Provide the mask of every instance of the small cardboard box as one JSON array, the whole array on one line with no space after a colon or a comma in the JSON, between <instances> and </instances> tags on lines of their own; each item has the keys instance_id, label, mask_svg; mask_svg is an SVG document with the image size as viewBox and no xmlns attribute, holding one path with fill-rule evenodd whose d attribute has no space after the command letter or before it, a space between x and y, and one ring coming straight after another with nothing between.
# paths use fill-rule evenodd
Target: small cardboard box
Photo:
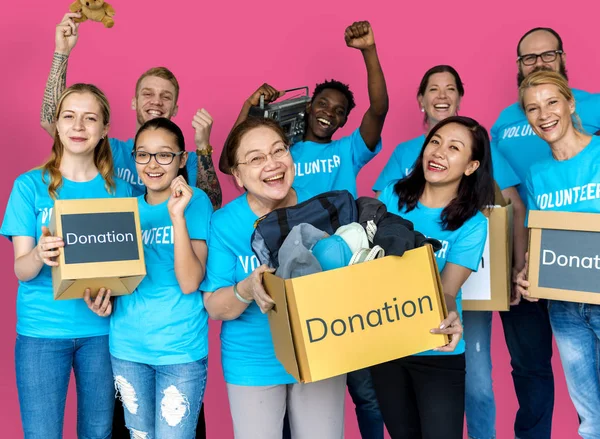
<instances>
[{"instance_id":1,"label":"small cardboard box","mask_svg":"<svg viewBox=\"0 0 600 439\"><path fill-rule=\"evenodd\" d=\"M438 269L432 249L428 245L407 252L401 257L391 256L334 270L286 280L270 274L264 275L264 287L276 304L268 316L276 355L287 371L299 381L305 383L317 381L448 344L448 336L431 334L429 330L438 326L447 315Z\"/></svg>"},{"instance_id":2,"label":"small cardboard box","mask_svg":"<svg viewBox=\"0 0 600 439\"><path fill-rule=\"evenodd\" d=\"M600 214L541 211L533 210L529 212L528 223L530 230L528 279L530 283L529 291L532 297L584 303L600 304Z\"/></svg>"},{"instance_id":3,"label":"small cardboard box","mask_svg":"<svg viewBox=\"0 0 600 439\"><path fill-rule=\"evenodd\" d=\"M495 206L483 212L488 218L488 232L485 247L478 271L471 274L462 287L462 305L464 311L507 311L510 307L512 277L513 207L510 201L506 202L496 185L496 193Z\"/></svg>"},{"instance_id":4,"label":"small cardboard box","mask_svg":"<svg viewBox=\"0 0 600 439\"><path fill-rule=\"evenodd\" d=\"M57 259L58 266L52 268L52 280L55 299L70 299L83 297L85 288L89 288L94 292L103 287L111 290L113 296L131 294L146 274L137 200L136 198L106 198L96 199L56 200L49 228L52 234L63 238L65 246Z\"/></svg>"}]
</instances>

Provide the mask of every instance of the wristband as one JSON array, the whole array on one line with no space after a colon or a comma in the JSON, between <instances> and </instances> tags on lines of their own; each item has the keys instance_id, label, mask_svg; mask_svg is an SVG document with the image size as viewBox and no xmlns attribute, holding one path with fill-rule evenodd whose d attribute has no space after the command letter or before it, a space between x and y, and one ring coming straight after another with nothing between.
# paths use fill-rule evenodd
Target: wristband
<instances>
[{"instance_id":1,"label":"wristband","mask_svg":"<svg viewBox=\"0 0 600 439\"><path fill-rule=\"evenodd\" d=\"M242 297L239 293L237 288L237 284L234 284L233 289L235 297L240 301L246 304L248 304L252 303L253 300L248 300Z\"/></svg>"},{"instance_id":2,"label":"wristband","mask_svg":"<svg viewBox=\"0 0 600 439\"><path fill-rule=\"evenodd\" d=\"M212 155L213 149L213 147L209 144L205 149L199 150L201 149L196 149L196 153L199 155L205 156L209 156Z\"/></svg>"}]
</instances>

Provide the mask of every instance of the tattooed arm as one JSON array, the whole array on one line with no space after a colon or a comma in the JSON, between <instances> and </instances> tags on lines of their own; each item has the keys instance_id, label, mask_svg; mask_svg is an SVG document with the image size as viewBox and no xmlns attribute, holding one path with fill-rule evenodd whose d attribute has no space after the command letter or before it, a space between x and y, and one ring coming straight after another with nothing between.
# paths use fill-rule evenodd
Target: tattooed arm
<instances>
[{"instance_id":1,"label":"tattooed arm","mask_svg":"<svg viewBox=\"0 0 600 439\"><path fill-rule=\"evenodd\" d=\"M199 109L192 119L192 125L195 131L195 142L197 150L198 161L196 186L205 192L211 200L214 210L220 209L222 203L222 193L220 184L214 166L211 154L202 154L210 148L209 141L213 120L210 114L204 109Z\"/></svg>"},{"instance_id":2,"label":"tattooed arm","mask_svg":"<svg viewBox=\"0 0 600 439\"><path fill-rule=\"evenodd\" d=\"M59 98L66 86L66 74L69 54L77 42L79 24L74 23L73 19L81 17L81 13L67 13L56 27L55 38L55 49L50 72L46 85L41 111L40 124L52 136L54 136L55 126L54 124L56 108Z\"/></svg>"},{"instance_id":3,"label":"tattooed arm","mask_svg":"<svg viewBox=\"0 0 600 439\"><path fill-rule=\"evenodd\" d=\"M211 155L207 155L197 154L198 160L198 170L196 186L204 191L210 199L214 210L216 210L220 208L222 204L222 191L216 172Z\"/></svg>"}]
</instances>

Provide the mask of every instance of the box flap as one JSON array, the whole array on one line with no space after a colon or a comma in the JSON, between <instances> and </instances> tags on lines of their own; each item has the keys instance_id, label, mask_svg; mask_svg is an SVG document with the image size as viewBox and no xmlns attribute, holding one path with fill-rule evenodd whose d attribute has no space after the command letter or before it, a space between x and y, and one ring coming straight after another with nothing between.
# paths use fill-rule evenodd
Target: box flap
<instances>
[{"instance_id":1,"label":"box flap","mask_svg":"<svg viewBox=\"0 0 600 439\"><path fill-rule=\"evenodd\" d=\"M506 206L507 202L502 193L500 188L496 182L494 182L494 187L495 205L502 207Z\"/></svg>"},{"instance_id":2,"label":"box flap","mask_svg":"<svg viewBox=\"0 0 600 439\"><path fill-rule=\"evenodd\" d=\"M530 210L528 218L528 228L547 229L582 231L591 231L600 232L600 215L592 213L578 213L568 212L548 211Z\"/></svg>"},{"instance_id":3,"label":"box flap","mask_svg":"<svg viewBox=\"0 0 600 439\"><path fill-rule=\"evenodd\" d=\"M145 277L144 275L136 275L138 276L134 276L120 277L121 281L127 290L132 293L137 287Z\"/></svg>"},{"instance_id":4,"label":"box flap","mask_svg":"<svg viewBox=\"0 0 600 439\"><path fill-rule=\"evenodd\" d=\"M55 300L72 299L78 299L83 298L84 292L86 288L90 288L94 292L102 288L110 289L113 297L130 294L134 290L129 290L127 286L123 283L122 278L116 277L110 278L79 279L75 280L63 280L55 296Z\"/></svg>"},{"instance_id":5,"label":"box flap","mask_svg":"<svg viewBox=\"0 0 600 439\"><path fill-rule=\"evenodd\" d=\"M284 280L270 273L265 273L263 277L263 285L266 291L275 302L275 306L268 314L273 342L279 347L276 351L277 359L281 362L287 372L295 378L299 383L301 380L294 344L286 296L286 289Z\"/></svg>"},{"instance_id":6,"label":"box flap","mask_svg":"<svg viewBox=\"0 0 600 439\"><path fill-rule=\"evenodd\" d=\"M435 254L431 245L427 243L428 254L431 265L432 272L435 272L436 280L436 287L438 295L440 302L440 322L448 317L448 312L443 291L440 273L439 272L436 259ZM443 336L446 344L450 342L449 336L444 334Z\"/></svg>"}]
</instances>

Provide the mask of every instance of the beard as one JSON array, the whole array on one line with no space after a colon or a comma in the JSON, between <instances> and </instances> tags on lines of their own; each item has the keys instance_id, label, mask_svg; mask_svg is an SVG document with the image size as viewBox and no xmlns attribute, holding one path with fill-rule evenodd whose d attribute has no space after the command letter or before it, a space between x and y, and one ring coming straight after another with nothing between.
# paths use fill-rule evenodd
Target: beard
<instances>
[{"instance_id":1,"label":"beard","mask_svg":"<svg viewBox=\"0 0 600 439\"><path fill-rule=\"evenodd\" d=\"M568 76L565 64L563 60L560 61L559 69L558 73L562 75L568 82ZM526 77L523 73L521 65L519 67L517 77L518 88ZM542 71L553 71L552 68L542 65L533 69L530 74L535 72Z\"/></svg>"}]
</instances>

